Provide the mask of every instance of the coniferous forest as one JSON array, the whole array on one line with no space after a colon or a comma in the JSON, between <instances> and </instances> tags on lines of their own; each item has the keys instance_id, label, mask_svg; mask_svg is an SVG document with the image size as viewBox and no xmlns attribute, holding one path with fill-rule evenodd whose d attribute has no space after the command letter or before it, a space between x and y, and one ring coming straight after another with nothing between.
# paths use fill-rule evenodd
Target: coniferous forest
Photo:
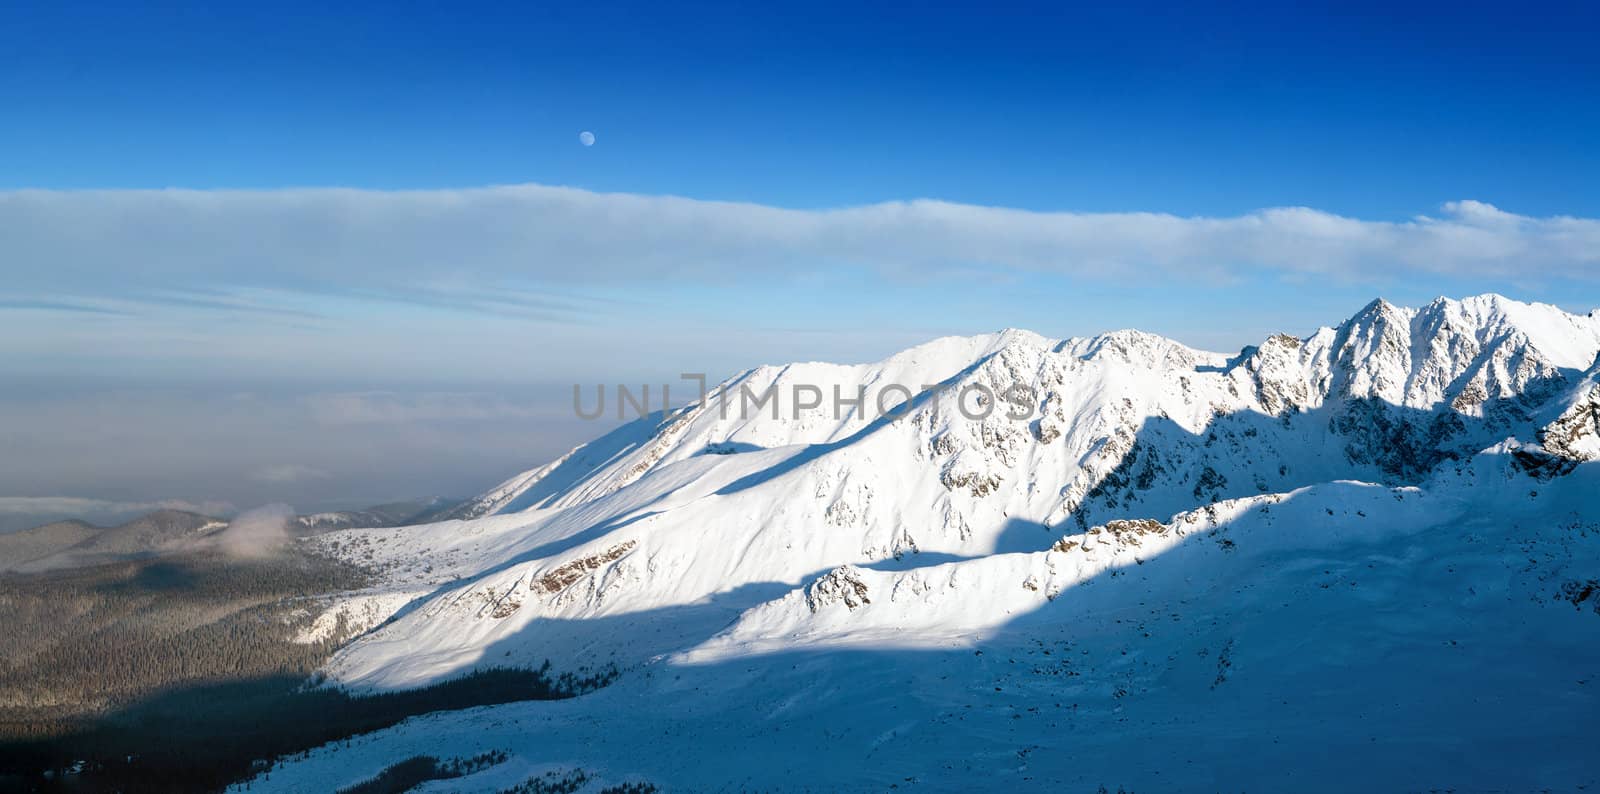
<instances>
[{"instance_id":1,"label":"coniferous forest","mask_svg":"<svg viewBox=\"0 0 1600 794\"><path fill-rule=\"evenodd\" d=\"M492 669L423 690L362 697L315 685L314 672L350 634L341 624L332 635L305 641L304 633L327 594L358 589L370 580L365 569L292 549L264 559L240 559L209 551L38 573L0 575L0 606L12 628L0 636L0 789L28 791L208 791L271 769L273 760L430 711L514 700L562 697L607 683L607 677L552 676L546 669Z\"/></svg>"}]
</instances>

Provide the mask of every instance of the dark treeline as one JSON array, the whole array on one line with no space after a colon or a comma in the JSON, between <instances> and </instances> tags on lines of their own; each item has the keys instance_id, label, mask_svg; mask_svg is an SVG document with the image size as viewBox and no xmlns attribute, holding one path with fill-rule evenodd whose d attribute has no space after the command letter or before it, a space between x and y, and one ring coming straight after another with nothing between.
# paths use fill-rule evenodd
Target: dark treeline
<instances>
[{"instance_id":1,"label":"dark treeline","mask_svg":"<svg viewBox=\"0 0 1600 794\"><path fill-rule=\"evenodd\" d=\"M443 761L431 756L416 756L397 762L367 781L339 790L335 794L403 794L426 782L459 778L506 761L509 756L505 751L492 751L468 758L457 758ZM512 787L500 789L496 794L573 794L589 786L593 779L585 769L573 769L564 771L552 771L530 777ZM633 781L599 788L597 794L655 794L659 789L649 782Z\"/></svg>"},{"instance_id":2,"label":"dark treeline","mask_svg":"<svg viewBox=\"0 0 1600 794\"><path fill-rule=\"evenodd\" d=\"M574 794L588 786L592 779L586 771L580 769L564 772L551 772L529 778L517 785L499 790L496 794ZM600 788L597 794L654 794L659 790L656 786L647 782L630 782Z\"/></svg>"},{"instance_id":3,"label":"dark treeline","mask_svg":"<svg viewBox=\"0 0 1600 794\"><path fill-rule=\"evenodd\" d=\"M615 674L552 676L548 663L541 670L492 668L428 688L358 697L337 689L308 687L305 679L289 676L188 687L168 691L103 718L91 728L46 739L0 745L0 775L10 774L22 790L49 792L125 791L129 792L213 791L248 777L270 782L273 759L293 758L323 744L394 725L405 718L429 712L516 701L570 697L610 683ZM60 773L81 762L82 772L69 777Z\"/></svg>"},{"instance_id":4,"label":"dark treeline","mask_svg":"<svg viewBox=\"0 0 1600 794\"><path fill-rule=\"evenodd\" d=\"M0 575L0 791L211 791L255 774L270 774L270 761L431 711L520 700L565 697L609 683L610 676L552 675L548 669L494 669L423 690L363 697L309 685L311 676L349 636L341 623L330 636L306 644L293 641L326 605L321 596L366 587L371 575L357 566L292 550L267 558L235 559L216 553L195 553L40 573Z\"/></svg>"},{"instance_id":5,"label":"dark treeline","mask_svg":"<svg viewBox=\"0 0 1600 794\"><path fill-rule=\"evenodd\" d=\"M0 736L0 740L32 738L71 731L83 721L163 689L184 684L279 675L305 676L318 667L346 637L341 629L319 642L297 643L292 639L313 620L320 604L310 597L360 588L368 582L366 571L348 564L298 552L258 559L236 560L217 553L198 553L166 558L122 562L42 573L0 576Z\"/></svg>"},{"instance_id":6,"label":"dark treeline","mask_svg":"<svg viewBox=\"0 0 1600 794\"><path fill-rule=\"evenodd\" d=\"M403 760L387 768L371 780L338 790L337 794L401 794L429 781L460 778L486 768L505 762L509 755L503 751L492 751L468 758L456 758L444 761L432 756L417 756Z\"/></svg>"}]
</instances>

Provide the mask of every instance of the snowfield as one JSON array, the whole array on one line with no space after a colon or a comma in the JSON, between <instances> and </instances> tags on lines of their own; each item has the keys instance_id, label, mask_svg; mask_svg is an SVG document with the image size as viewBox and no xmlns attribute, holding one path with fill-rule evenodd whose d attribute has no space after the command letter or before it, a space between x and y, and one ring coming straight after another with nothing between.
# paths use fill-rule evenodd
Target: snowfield
<instances>
[{"instance_id":1,"label":"snowfield","mask_svg":"<svg viewBox=\"0 0 1600 794\"><path fill-rule=\"evenodd\" d=\"M367 692L422 686L493 666L552 664L556 670L620 670L616 683L582 697L433 714L281 764L249 790L326 791L362 781L411 756L463 757L505 750L509 761L420 790L500 791L547 773L585 772L584 792L634 780L681 791L978 790L1571 790L1600 783L1590 726L1600 706L1600 317L1484 295L1407 310L1378 300L1344 323L1301 337L1280 335L1230 357L1131 330L1059 342L1021 331L933 341L873 365L758 367L719 385L703 402L636 421L483 494L451 520L425 526L332 532L308 542L384 570L384 585L335 605L317 626L372 626L329 663L329 684ZM889 383L918 392L897 415L781 405L779 415L720 410L718 396L815 386L822 394L877 394ZM978 418L957 402L975 384L996 395L1029 393L1026 417L998 408Z\"/></svg>"}]
</instances>

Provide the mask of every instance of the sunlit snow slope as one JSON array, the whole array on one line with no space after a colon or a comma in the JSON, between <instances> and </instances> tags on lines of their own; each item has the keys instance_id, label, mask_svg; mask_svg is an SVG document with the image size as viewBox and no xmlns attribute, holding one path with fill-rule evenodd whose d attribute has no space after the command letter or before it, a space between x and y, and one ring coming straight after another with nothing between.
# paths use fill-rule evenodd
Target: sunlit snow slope
<instances>
[{"instance_id":1,"label":"sunlit snow slope","mask_svg":"<svg viewBox=\"0 0 1600 794\"><path fill-rule=\"evenodd\" d=\"M341 651L328 670L331 682L359 690L412 687L502 664L621 670L612 687L571 701L514 705L427 717L272 772L271 787L307 790L356 782L409 755L509 750L513 760L449 784L460 790L497 790L551 770L587 769L597 781L639 779L677 790L967 789L1003 785L1164 789L1569 788L1598 782L1583 725L1600 712L1600 463L1600 317L1486 296L1407 309L1376 301L1342 324L1302 337L1280 335L1228 357L1131 330L1056 342L1022 331L934 341L873 365L798 364L747 371L688 408L639 420L484 494L453 520L421 527L330 533L315 543L386 567L389 584L340 607L383 622ZM890 383L909 387L905 410L880 417L874 400ZM776 389L780 410L741 410L740 393ZM825 395L820 406L792 415L795 386ZM868 400L836 417L833 393Z\"/></svg>"}]
</instances>

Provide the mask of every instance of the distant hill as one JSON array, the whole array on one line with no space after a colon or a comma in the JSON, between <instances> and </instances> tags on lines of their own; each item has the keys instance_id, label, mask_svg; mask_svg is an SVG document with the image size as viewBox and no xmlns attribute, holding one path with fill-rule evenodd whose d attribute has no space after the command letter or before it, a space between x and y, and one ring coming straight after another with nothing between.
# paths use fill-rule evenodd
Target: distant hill
<instances>
[{"instance_id":1,"label":"distant hill","mask_svg":"<svg viewBox=\"0 0 1600 794\"><path fill-rule=\"evenodd\" d=\"M0 534L0 570L9 570L28 562L46 557L61 552L108 530L79 520L63 520L16 532Z\"/></svg>"},{"instance_id":2,"label":"distant hill","mask_svg":"<svg viewBox=\"0 0 1600 794\"><path fill-rule=\"evenodd\" d=\"M35 528L0 536L0 571L36 571L85 565L153 555L186 547L188 542L211 535L227 526L227 522L213 517L180 510L159 510L116 526L100 527L81 521L58 521Z\"/></svg>"},{"instance_id":3,"label":"distant hill","mask_svg":"<svg viewBox=\"0 0 1600 794\"><path fill-rule=\"evenodd\" d=\"M0 572L34 572L150 557L191 550L195 541L214 536L229 526L229 520L185 511L159 510L118 525L104 527L79 520L63 520L12 533L0 534ZM290 535L302 537L350 528L383 528L430 522L459 504L455 500L434 497L385 504L359 510L318 513L293 517L288 528Z\"/></svg>"},{"instance_id":4,"label":"distant hill","mask_svg":"<svg viewBox=\"0 0 1600 794\"><path fill-rule=\"evenodd\" d=\"M327 512L298 516L293 520L300 534L317 534L330 531L354 528L382 528L427 523L444 519L445 515L459 505L459 501L440 497L427 498L383 504L359 510Z\"/></svg>"}]
</instances>

